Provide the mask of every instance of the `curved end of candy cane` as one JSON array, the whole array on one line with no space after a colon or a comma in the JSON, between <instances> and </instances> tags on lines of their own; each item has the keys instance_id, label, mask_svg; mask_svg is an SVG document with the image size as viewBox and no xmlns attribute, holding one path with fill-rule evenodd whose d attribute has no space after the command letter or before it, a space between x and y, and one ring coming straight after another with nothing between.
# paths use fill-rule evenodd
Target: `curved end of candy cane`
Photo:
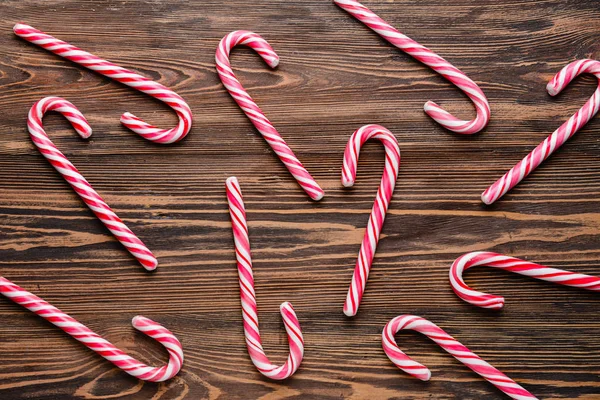
<instances>
[{"instance_id":1,"label":"curved end of candy cane","mask_svg":"<svg viewBox=\"0 0 600 400\"><path fill-rule=\"evenodd\" d=\"M302 362L304 354L304 341L299 321L291 303L286 301L280 305L280 311L288 338L290 354L286 363L286 368L287 372L276 378L272 376L272 378L278 380L285 379L293 375L297 370Z\"/></svg>"},{"instance_id":2,"label":"curved end of candy cane","mask_svg":"<svg viewBox=\"0 0 600 400\"><path fill-rule=\"evenodd\" d=\"M462 120L455 117L441 107L436 103L432 101L427 101L424 105L424 112L430 117L443 127L455 133L469 135L477 133L486 127L489 121L489 106L487 106L487 111L482 110L477 106L477 115L474 120L468 121Z\"/></svg>"},{"instance_id":3,"label":"curved end of candy cane","mask_svg":"<svg viewBox=\"0 0 600 400\"><path fill-rule=\"evenodd\" d=\"M484 293L476 291L470 288L461 280L463 287L454 285L452 275L452 267L450 273L451 274L450 281L451 279L452 288L456 295L464 301L470 304L481 308L495 310L500 310L504 307L505 301L504 297Z\"/></svg>"},{"instance_id":4,"label":"curved end of candy cane","mask_svg":"<svg viewBox=\"0 0 600 400\"><path fill-rule=\"evenodd\" d=\"M170 379L179 373L183 365L184 357L182 346L180 342L172 332L160 324L148 318L137 315L132 320L132 325L135 329L157 341L169 352L169 360L167 365L159 368L157 372L152 373L148 376L135 376L139 379L154 382L161 382Z\"/></svg>"},{"instance_id":5,"label":"curved end of candy cane","mask_svg":"<svg viewBox=\"0 0 600 400\"><path fill-rule=\"evenodd\" d=\"M268 66L273 69L279 65L279 57L268 42L261 36L255 32L244 30L240 30L236 31L233 31L222 38L216 51L216 56L217 68L219 71L219 59L221 56L228 65L229 63L229 58L231 50L238 45L245 45L255 50Z\"/></svg>"},{"instance_id":6,"label":"curved end of candy cane","mask_svg":"<svg viewBox=\"0 0 600 400\"><path fill-rule=\"evenodd\" d=\"M504 306L505 301L504 297L473 291L475 290L469 289L469 290L477 295L478 298L473 298L472 299L473 295L466 295L462 293L453 287L454 292L463 300L468 303L475 306L486 309L495 310L501 310Z\"/></svg>"},{"instance_id":7,"label":"curved end of candy cane","mask_svg":"<svg viewBox=\"0 0 600 400\"><path fill-rule=\"evenodd\" d=\"M66 118L80 137L87 140L92 134L92 129L84 115L79 110L75 105L61 97L49 96L37 101L30 109L28 117L28 128L31 134L32 130L31 122L33 122L38 125L37 130L42 129L41 124L41 120L46 113L52 111L58 112Z\"/></svg>"},{"instance_id":8,"label":"curved end of candy cane","mask_svg":"<svg viewBox=\"0 0 600 400\"><path fill-rule=\"evenodd\" d=\"M265 62L269 65L269 67L273 69L277 68L280 62L279 56L275 54L275 58L264 58Z\"/></svg>"},{"instance_id":9,"label":"curved end of candy cane","mask_svg":"<svg viewBox=\"0 0 600 400\"><path fill-rule=\"evenodd\" d=\"M284 320L284 322L287 321L292 321L294 326L295 324L299 329L299 323L294 309L292 304L291 303L286 301L280 304L280 312Z\"/></svg>"},{"instance_id":10,"label":"curved end of candy cane","mask_svg":"<svg viewBox=\"0 0 600 400\"><path fill-rule=\"evenodd\" d=\"M472 304L482 308L496 310L500 310L504 307L505 301L504 297L492 295L487 295L488 299L484 301L480 302L469 302Z\"/></svg>"},{"instance_id":11,"label":"curved end of candy cane","mask_svg":"<svg viewBox=\"0 0 600 400\"><path fill-rule=\"evenodd\" d=\"M191 128L191 120L186 126L186 121L178 114L179 121L176 127L168 130L164 130L147 123L138 117L129 112L125 112L120 116L120 121L124 126L145 139L160 144L169 144L177 142L187 136Z\"/></svg>"},{"instance_id":12,"label":"curved end of candy cane","mask_svg":"<svg viewBox=\"0 0 600 400\"><path fill-rule=\"evenodd\" d=\"M468 303L481 308L499 310L503 308L504 304L504 298L500 296L485 293L474 290L467 285L464 281L463 276L463 272L473 267L486 265L493 266L493 262L499 257L505 257L496 253L486 252L471 252L461 256L454 261L449 270L449 281L452 289L459 298Z\"/></svg>"},{"instance_id":13,"label":"curved end of candy cane","mask_svg":"<svg viewBox=\"0 0 600 400\"><path fill-rule=\"evenodd\" d=\"M423 381L429 381L432 375L430 370L424 365L414 360L399 348L394 337L396 333L406 328L402 326L402 320L406 318L415 319L413 318L422 319L419 317L408 315L401 315L390 320L385 326L382 332L382 347L385 353L392 363L401 370L414 377Z\"/></svg>"},{"instance_id":14,"label":"curved end of candy cane","mask_svg":"<svg viewBox=\"0 0 600 400\"><path fill-rule=\"evenodd\" d=\"M132 318L132 325L136 330L140 330L139 328L146 326L151 323L155 323L155 322L145 317L139 315Z\"/></svg>"}]
</instances>

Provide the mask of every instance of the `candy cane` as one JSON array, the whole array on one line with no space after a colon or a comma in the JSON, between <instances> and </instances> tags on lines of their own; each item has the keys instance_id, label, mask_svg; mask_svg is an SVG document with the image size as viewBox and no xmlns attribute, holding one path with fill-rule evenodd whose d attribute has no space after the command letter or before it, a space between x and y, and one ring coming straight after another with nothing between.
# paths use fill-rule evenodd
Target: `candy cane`
<instances>
[{"instance_id":1,"label":"candy cane","mask_svg":"<svg viewBox=\"0 0 600 400\"><path fill-rule=\"evenodd\" d=\"M375 200L357 259L352 279L343 310L347 316L353 316L357 313L365 288L388 207L392 197L400 165L400 152L396 138L390 131L380 125L365 125L354 132L347 144L344 155L342 174L342 182L344 186L349 187L353 186L356 176L358 159L361 147L367 141L372 138L381 141L384 146L386 155L384 173Z\"/></svg>"},{"instance_id":2,"label":"candy cane","mask_svg":"<svg viewBox=\"0 0 600 400\"><path fill-rule=\"evenodd\" d=\"M460 256L452 265L449 272L450 282L453 290L463 300L479 307L491 309L501 309L504 305L504 297L487 294L473 290L463 281L463 272L470 268L477 266L489 266L550 282L563 285L594 291L600 291L600 278L598 277L548 267L516 258L490 252L473 252Z\"/></svg>"},{"instance_id":3,"label":"candy cane","mask_svg":"<svg viewBox=\"0 0 600 400\"><path fill-rule=\"evenodd\" d=\"M51 141L44 130L42 123L43 116L50 111L56 111L66 118L81 137L85 139L89 138L92 133L91 128L82 113L71 103L59 97L46 97L34 104L29 112L27 124L31 139L40 152L71 186L92 211L100 220L139 262L144 268L150 271L157 267L157 261L153 254L144 244L123 222L104 201L77 169Z\"/></svg>"},{"instance_id":4,"label":"candy cane","mask_svg":"<svg viewBox=\"0 0 600 400\"><path fill-rule=\"evenodd\" d=\"M598 80L598 87L589 100L578 111L509 171L482 193L481 198L485 204L491 204L503 196L525 178L555 151L559 148L594 117L600 108L600 62L593 60L585 59L570 63L561 70L547 85L547 90L550 95L554 96L561 92L568 84L580 74L587 73L595 75Z\"/></svg>"},{"instance_id":5,"label":"candy cane","mask_svg":"<svg viewBox=\"0 0 600 400\"><path fill-rule=\"evenodd\" d=\"M500 371L482 359L443 330L428 320L412 315L402 315L394 318L386 324L382 334L382 345L387 356L396 366L405 372L423 381L428 381L431 376L430 370L425 366L415 361L399 349L394 336L399 330L414 330L427 336L455 358L492 384L511 398L521 400L532 400L537 398Z\"/></svg>"},{"instance_id":6,"label":"candy cane","mask_svg":"<svg viewBox=\"0 0 600 400\"><path fill-rule=\"evenodd\" d=\"M289 355L284 365L280 366L273 365L266 356L263 349L260 335L253 275L251 254L245 210L242 194L237 178L231 177L226 180L226 190L235 245L240 288L240 292L243 315L244 330L248 352L253 363L261 374L275 380L283 380L294 374L302 361L304 350L304 343L300 325L292 305L288 302L281 303L280 310L289 341Z\"/></svg>"},{"instance_id":7,"label":"candy cane","mask_svg":"<svg viewBox=\"0 0 600 400\"><path fill-rule=\"evenodd\" d=\"M225 36L220 42L216 52L216 68L223 85L252 123L264 138L288 170L311 199L318 201L324 196L324 192L298 159L279 133L267 118L259 107L250 96L235 76L231 67L229 59L231 50L238 45L245 45L257 52L260 56L271 68L275 68L279 63L279 58L267 41L257 34L247 31L234 31Z\"/></svg>"},{"instance_id":8,"label":"candy cane","mask_svg":"<svg viewBox=\"0 0 600 400\"><path fill-rule=\"evenodd\" d=\"M137 316L132 319L132 324L135 329L154 339L166 348L169 354L169 360L167 366L157 367L151 367L131 357L76 320L37 296L28 292L5 278L0 277L0 294L31 311L59 328L125 372L141 380L153 382L161 382L172 378L180 371L184 358L181 343L169 330L156 322L141 316Z\"/></svg>"},{"instance_id":9,"label":"candy cane","mask_svg":"<svg viewBox=\"0 0 600 400\"><path fill-rule=\"evenodd\" d=\"M477 114L476 118L470 121L466 121L458 119L435 103L430 101L424 104L424 111L435 121L450 131L462 134L473 134L482 130L488 123L490 116L490 108L486 96L476 83L457 68L429 49L401 33L356 0L334 0L334 3L371 29L391 44L429 67L459 88L474 104Z\"/></svg>"},{"instance_id":10,"label":"candy cane","mask_svg":"<svg viewBox=\"0 0 600 400\"><path fill-rule=\"evenodd\" d=\"M16 35L59 56L63 57L80 65L133 88L165 103L175 111L179 119L178 125L171 129L166 130L155 127L147 123L130 113L124 113L121 117L121 122L124 126L148 140L162 144L167 144L179 141L187 135L192 125L192 114L188 105L182 97L168 88L150 79L91 54L34 28L23 24L16 24L13 29Z\"/></svg>"}]
</instances>

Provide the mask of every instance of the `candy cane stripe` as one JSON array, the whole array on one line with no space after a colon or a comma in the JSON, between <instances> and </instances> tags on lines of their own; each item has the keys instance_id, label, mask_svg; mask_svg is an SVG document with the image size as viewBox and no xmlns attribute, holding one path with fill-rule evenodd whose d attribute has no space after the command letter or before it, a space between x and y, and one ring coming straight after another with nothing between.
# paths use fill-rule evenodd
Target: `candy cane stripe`
<instances>
[{"instance_id":1,"label":"candy cane stripe","mask_svg":"<svg viewBox=\"0 0 600 400\"><path fill-rule=\"evenodd\" d=\"M192 113L190 108L183 98L165 86L124 68L89 53L25 24L16 24L13 29L16 35L55 54L85 67L151 96L165 103L175 111L179 119L179 123L176 127L166 130L155 127L147 123L130 113L124 113L121 117L121 122L124 126L148 140L162 144L169 144L183 139L190 131L192 124Z\"/></svg>"},{"instance_id":2,"label":"candy cane stripe","mask_svg":"<svg viewBox=\"0 0 600 400\"><path fill-rule=\"evenodd\" d=\"M384 172L375 200L357 259L352 279L343 310L347 316L353 316L357 314L366 285L386 213L394 191L400 164L400 152L396 138L390 131L380 125L365 125L353 133L348 142L345 150L342 171L342 184L348 188L355 183L359 153L363 144L370 139L376 139L382 142L386 154Z\"/></svg>"},{"instance_id":3,"label":"candy cane stripe","mask_svg":"<svg viewBox=\"0 0 600 400\"><path fill-rule=\"evenodd\" d=\"M476 83L457 68L435 53L401 33L359 2L354 0L334 0L334 3L371 29L391 44L408 54L420 62L426 65L452 83L470 98L474 105L477 113L475 119L468 121L458 119L435 103L429 100L425 105L423 110L438 123L450 131L462 134L473 134L482 130L488 123L490 116L490 108L486 96Z\"/></svg>"},{"instance_id":4,"label":"candy cane stripe","mask_svg":"<svg viewBox=\"0 0 600 400\"><path fill-rule=\"evenodd\" d=\"M547 85L547 90L550 95L554 96L561 92L568 84L580 74L587 73L595 75L598 80L598 87L589 100L570 118L504 175L484 191L481 196L482 201L488 205L492 204L517 185L585 125L597 114L600 108L600 61L585 59L573 62L564 67Z\"/></svg>"},{"instance_id":5,"label":"candy cane stripe","mask_svg":"<svg viewBox=\"0 0 600 400\"><path fill-rule=\"evenodd\" d=\"M500 309L504 306L504 297L497 296L476 291L467 286L463 279L463 273L468 269L477 266L489 266L542 280L559 284L594 291L600 291L600 278L592 276L548 267L516 258L490 252L472 252L460 256L452 265L449 272L449 278L453 290L464 301L483 308Z\"/></svg>"},{"instance_id":6,"label":"candy cane stripe","mask_svg":"<svg viewBox=\"0 0 600 400\"><path fill-rule=\"evenodd\" d=\"M67 118L73 125L82 138L88 138L92 133L91 128L83 115L73 104L59 97L46 97L34 104L30 110L28 117L28 129L33 142L40 152L63 177L91 210L115 237L138 261L144 268L150 271L157 267L158 262L152 253L144 244L123 222L104 201L75 167L53 143L49 138L43 128L42 121L44 115L50 111L55 111L65 116L77 116L77 127L73 122L73 118Z\"/></svg>"},{"instance_id":7,"label":"candy cane stripe","mask_svg":"<svg viewBox=\"0 0 600 400\"><path fill-rule=\"evenodd\" d=\"M388 357L396 366L410 375L425 381L430 380L431 372L427 367L413 360L399 348L395 339L395 334L401 330L413 330L423 334L431 339L451 355L513 399L522 400L533 400L538 399L500 371L482 359L436 325L429 321L415 315L401 315L393 319L386 324L382 333L382 344L384 351Z\"/></svg>"},{"instance_id":8,"label":"candy cane stripe","mask_svg":"<svg viewBox=\"0 0 600 400\"><path fill-rule=\"evenodd\" d=\"M180 371L184 358L182 347L180 342L170 331L159 324L145 317L137 316L132 319L132 324L134 328L159 342L167 351L169 355L169 360L167 365L160 367L150 367L131 357L70 316L33 294L26 291L5 278L0 277L0 293L14 302L33 312L59 328L90 349L106 359L125 372L139 379L152 382L161 382L172 378Z\"/></svg>"},{"instance_id":9,"label":"candy cane stripe","mask_svg":"<svg viewBox=\"0 0 600 400\"><path fill-rule=\"evenodd\" d=\"M231 50L238 45L246 45L256 51L271 68L275 68L279 62L278 56L267 42L257 34L247 31L234 31L224 37L219 44L216 51L216 69L223 85L235 101L269 145L299 184L312 200L318 201L324 196L324 192L298 159L279 133L246 91L232 71L229 59Z\"/></svg>"},{"instance_id":10,"label":"candy cane stripe","mask_svg":"<svg viewBox=\"0 0 600 400\"><path fill-rule=\"evenodd\" d=\"M300 325L292 305L288 302L281 303L280 309L289 343L289 355L285 364L278 366L272 364L266 356L263 349L259 329L256 299L255 295L250 246L246 219L245 208L240 187L238 181L235 177L229 177L226 182L226 189L236 253L244 329L249 356L259 372L269 378L276 380L283 380L294 374L302 361L304 352L304 343Z\"/></svg>"}]
</instances>

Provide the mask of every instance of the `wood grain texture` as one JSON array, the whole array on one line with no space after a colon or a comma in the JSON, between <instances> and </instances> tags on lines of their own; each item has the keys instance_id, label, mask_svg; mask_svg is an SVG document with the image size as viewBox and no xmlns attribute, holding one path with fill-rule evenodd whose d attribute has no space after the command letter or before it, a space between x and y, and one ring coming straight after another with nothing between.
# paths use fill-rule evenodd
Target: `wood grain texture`
<instances>
[{"instance_id":1,"label":"wood grain texture","mask_svg":"<svg viewBox=\"0 0 600 400\"><path fill-rule=\"evenodd\" d=\"M163 323L181 339L187 360L180 375L164 385L139 383L46 322L5 299L0 299L0 399L240 399L255 398L484 399L503 398L502 394L419 334L399 333L400 347L433 370L432 382L422 383L394 368L381 349L380 334L385 323L398 314L413 313L431 320L542 399L600 399L599 296L481 267L467 274L467 282L477 289L506 296L507 308L501 313L481 311L457 299L446 278L451 261L464 252L488 250L583 273L600 275L600 118L596 118L511 193L492 207L483 207L478 195L585 103L597 83L589 76L580 78L555 99L545 93L545 84L561 67L578 58L600 58L600 11L597 0L416 1L368 1L364 3L401 31L445 57L475 80L490 98L492 121L481 134L465 138L445 131L424 114L421 106L430 98L465 120L475 114L467 99L443 79L387 43L327 0L307 0L201 1L70 1L43 2L4 0L0 10L0 274L49 301L144 362L159 364L167 358L160 346L132 330L129 320L138 313ZM284 362L287 345L277 305L286 300L294 303L306 340L305 360L296 375L282 383L268 381L254 370L244 344L234 253L224 187L226 177L237 175L245 195L255 266L257 298L266 353L276 362ZM45 127L56 144L160 260L157 273L147 274L100 223L32 145L25 127L27 110L34 102L48 95L63 96L81 109L95 130L92 139L83 142L58 114L45 117ZM10 28L20 20L95 54L160 81L182 95L193 109L196 123L186 140L171 146L153 145L119 126L119 114L128 110L159 126L170 127L177 119L164 105L16 38ZM366 123L380 123L397 135L402 153L400 175L360 312L353 320L342 315L342 306L383 166L383 149L375 142L362 151L356 187L344 190L339 179L343 150L352 131ZM281 67L271 72L251 50L235 49L231 63L239 78L327 194L319 204L309 200L223 88L214 69L214 51L221 37L234 29L254 30L269 41L281 57Z\"/></svg>"}]
</instances>

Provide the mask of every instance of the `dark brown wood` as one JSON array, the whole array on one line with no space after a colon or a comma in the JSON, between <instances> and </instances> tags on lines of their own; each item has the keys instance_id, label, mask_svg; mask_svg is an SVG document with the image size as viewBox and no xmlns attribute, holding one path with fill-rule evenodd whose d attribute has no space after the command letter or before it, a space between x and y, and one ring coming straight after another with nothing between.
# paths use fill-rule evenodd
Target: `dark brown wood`
<instances>
[{"instance_id":1,"label":"dark brown wood","mask_svg":"<svg viewBox=\"0 0 600 400\"><path fill-rule=\"evenodd\" d=\"M131 329L129 319L138 314L153 318L174 331L184 345L186 360L182 372L168 384L145 384L131 378L48 323L0 297L0 399L127 398L131 399L340 398L467 399L503 398L502 394L424 337L407 332L397 335L403 349L433 370L432 382L422 383L396 369L381 350L380 333L388 319L407 312L428 318L541 398L600 399L599 296L485 268L469 272L466 280L478 289L507 296L504 312L485 312L460 301L451 291L446 274L452 261L465 251L490 250L588 274L600 274L600 117L593 120L561 150L495 206L483 207L478 195L579 108L597 84L589 75L579 79L555 99L545 93L546 82L563 66L576 59L600 57L600 11L597 1L366 1L366 5L410 37L431 48L467 73L486 92L492 107L492 123L480 134L466 138L445 131L422 112L424 101L432 99L466 120L475 114L467 99L438 75L391 46L327 0L282 0L175 2L43 2L8 0L0 5L0 274L52 303L146 363L162 364L166 356L160 346ZM235 174L245 194L254 258L260 320L266 353L276 362L284 362L288 348L277 305L286 300L294 303L305 335L306 355L299 372L286 382L271 382L256 372L245 350L234 254L223 181ZM26 112L35 101L50 94L65 97L79 107L94 127L93 139L83 142L60 116L50 114L44 121L49 134L95 188L160 259L157 273L147 274L100 223L32 145L26 130ZM189 137L172 146L153 145L119 126L119 114L128 110L162 127L173 126L176 116L160 103L16 38L10 28L21 20L102 57L145 74L178 91L191 105L196 122ZM381 123L397 135L403 156L398 182L359 315L351 320L342 315L342 305L383 166L383 149L368 143L361 157L356 188L344 190L339 180L343 149L352 131L366 123ZM239 78L323 188L327 197L319 203L309 201L224 89L214 70L214 51L221 37L234 29L250 29L264 36L281 56L281 67L271 72L250 49L235 50L231 61Z\"/></svg>"}]
</instances>

